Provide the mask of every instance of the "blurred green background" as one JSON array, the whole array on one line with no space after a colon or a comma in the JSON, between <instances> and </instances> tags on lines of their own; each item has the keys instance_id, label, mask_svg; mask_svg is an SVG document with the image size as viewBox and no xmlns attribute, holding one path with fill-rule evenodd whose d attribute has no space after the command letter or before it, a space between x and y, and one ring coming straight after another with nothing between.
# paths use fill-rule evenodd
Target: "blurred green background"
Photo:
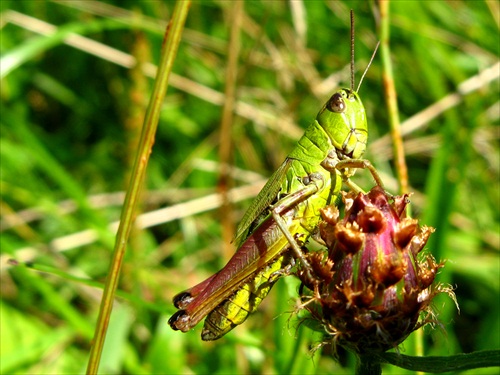
<instances>
[{"instance_id":1,"label":"blurred green background","mask_svg":"<svg viewBox=\"0 0 500 375\"><path fill-rule=\"evenodd\" d=\"M297 282L290 277L279 282L259 309L247 322L217 342L204 343L199 338L201 326L186 334L171 331L166 322L175 310L170 301L173 295L220 270L232 252L222 234L230 233L263 182L278 167L331 93L339 86L349 86L350 39L349 9L356 11L356 80L360 78L376 45L379 14L375 3L340 1L249 1L244 4L236 82L236 108L230 131L220 134L228 51L236 46L229 43L234 2L226 1L198 1L191 6L160 121L140 210L146 213L130 241L101 364L102 373L352 373L354 358L340 349L337 363L329 347L320 348L311 359L310 348L322 339L289 319L297 293ZM1 229L1 373L80 373L84 371L114 239L114 231L139 136L166 25L175 4L170 1L109 1L105 2L3 1L1 5ZM498 1L399 1L391 3L390 21L392 58L411 186L413 215L437 229L427 246L437 259L448 260L438 279L455 287L461 314L449 298L438 299L434 309L443 329L425 329L424 354L446 355L500 347L499 126L499 32L500 10ZM379 169L389 190L398 193L379 59L377 55L359 91L368 113L370 136L366 157ZM234 164L228 187L234 188L235 205L221 213L216 193L225 187L218 183L220 162ZM368 173L359 171L354 180L368 190L373 184ZM219 145L231 145L233 155L220 161ZM400 349L406 354L414 354L411 337ZM387 366L385 373L402 373L401 369Z\"/></svg>"}]
</instances>

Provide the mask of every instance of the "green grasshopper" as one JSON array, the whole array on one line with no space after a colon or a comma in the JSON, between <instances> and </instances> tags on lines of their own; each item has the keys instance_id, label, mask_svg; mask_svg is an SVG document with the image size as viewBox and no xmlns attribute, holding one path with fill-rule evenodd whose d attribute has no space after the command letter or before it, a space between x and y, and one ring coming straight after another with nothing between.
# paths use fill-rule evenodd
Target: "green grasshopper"
<instances>
[{"instance_id":1,"label":"green grasshopper","mask_svg":"<svg viewBox=\"0 0 500 375\"><path fill-rule=\"evenodd\" d=\"M352 188L356 188L349 179L359 167L369 169L378 185L382 183L376 171L367 160L361 159L365 151L368 137L368 129L364 106L353 88L353 55L352 51L351 72L351 89L344 88L335 92L325 104L296 146L276 172L271 177L248 209L237 229L235 240L238 250L223 269L203 282L174 296L174 304L179 310L168 321L173 330L188 331L206 317L202 336L203 340L216 340L240 324L255 310L277 280L298 260L305 278L315 281L310 272L310 266L301 248L317 227L320 219L320 209L330 204L335 204L343 183Z\"/></svg>"}]
</instances>

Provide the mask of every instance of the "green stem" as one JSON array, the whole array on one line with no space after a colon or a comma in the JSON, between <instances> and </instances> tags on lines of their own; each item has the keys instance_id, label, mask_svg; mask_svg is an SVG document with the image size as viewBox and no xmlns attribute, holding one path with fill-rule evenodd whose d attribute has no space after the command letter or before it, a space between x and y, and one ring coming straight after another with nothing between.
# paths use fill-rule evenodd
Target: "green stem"
<instances>
[{"instance_id":1,"label":"green stem","mask_svg":"<svg viewBox=\"0 0 500 375\"><path fill-rule=\"evenodd\" d=\"M156 79L151 98L146 114L138 150L131 175L132 178L128 187L122 212L111 263L102 299L86 374L96 374L98 369L112 308L117 285L129 235L135 220L135 213L138 200L146 173L146 168L154 141L161 108L168 84L168 79L174 62L188 10L190 5L190 1L176 1L172 18L167 28Z\"/></svg>"},{"instance_id":2,"label":"green stem","mask_svg":"<svg viewBox=\"0 0 500 375\"><path fill-rule=\"evenodd\" d=\"M407 166L405 159L405 155L402 138L400 130L400 124L397 100L397 94L394 80L392 64L390 56L390 30L389 1L379 0L380 14L380 28L379 32L381 41L380 49L383 69L383 81L385 92L385 96L389 117L391 136L393 141L396 172L400 183L400 194L408 193L409 187Z\"/></svg>"},{"instance_id":3,"label":"green stem","mask_svg":"<svg viewBox=\"0 0 500 375\"><path fill-rule=\"evenodd\" d=\"M355 375L380 375L382 372L381 365L379 361L375 356L366 354L362 355L358 355Z\"/></svg>"},{"instance_id":4,"label":"green stem","mask_svg":"<svg viewBox=\"0 0 500 375\"><path fill-rule=\"evenodd\" d=\"M240 37L241 22L242 22L244 1L237 1L231 4L230 15L231 22L230 39L228 46L228 55L226 71L225 98L223 109L219 139L220 144L219 149L220 167L218 183L218 190L221 194L222 198L222 204L219 211L222 225L224 250L223 250L224 258L228 260L234 252L234 248L231 243L235 232L234 228L233 211L228 192L230 190L232 183L230 172L230 168L232 156L232 147L233 141L231 135L232 131L231 128L234 123L234 111L236 99L236 90L238 75L238 62L241 44Z\"/></svg>"}]
</instances>

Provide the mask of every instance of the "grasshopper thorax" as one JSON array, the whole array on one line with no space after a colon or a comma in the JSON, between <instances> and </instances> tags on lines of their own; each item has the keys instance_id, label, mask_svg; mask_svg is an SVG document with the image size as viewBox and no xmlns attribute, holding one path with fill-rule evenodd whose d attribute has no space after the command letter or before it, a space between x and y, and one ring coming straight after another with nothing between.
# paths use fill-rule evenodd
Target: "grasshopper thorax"
<instances>
[{"instance_id":1,"label":"grasshopper thorax","mask_svg":"<svg viewBox=\"0 0 500 375\"><path fill-rule=\"evenodd\" d=\"M357 159L362 157L366 148L368 132L366 116L364 107L357 93L351 89L343 88L334 93L317 115L316 119L320 125L328 135L337 152L339 159L345 159L350 158Z\"/></svg>"}]
</instances>

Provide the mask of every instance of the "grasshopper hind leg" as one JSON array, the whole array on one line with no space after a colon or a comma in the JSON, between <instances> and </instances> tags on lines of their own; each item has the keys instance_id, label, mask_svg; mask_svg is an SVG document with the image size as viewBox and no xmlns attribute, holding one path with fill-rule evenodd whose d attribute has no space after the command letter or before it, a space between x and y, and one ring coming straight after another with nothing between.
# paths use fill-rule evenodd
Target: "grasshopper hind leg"
<instances>
[{"instance_id":1,"label":"grasshopper hind leg","mask_svg":"<svg viewBox=\"0 0 500 375\"><path fill-rule=\"evenodd\" d=\"M318 173L313 173L302 180L308 183L305 187L287 196L271 207L272 216L283 234L290 244L291 251L295 258L299 260L303 268L306 277L314 281L314 277L311 273L311 267L296 239L291 234L285 221L282 217L282 214L287 210L294 207L301 202L304 201L319 191L324 183L324 179L322 175Z\"/></svg>"},{"instance_id":2,"label":"grasshopper hind leg","mask_svg":"<svg viewBox=\"0 0 500 375\"><path fill-rule=\"evenodd\" d=\"M179 310L173 315L172 315L168 321L168 323L173 330L181 330L182 332L186 332L191 328L189 323L190 319L190 317L186 312L185 310Z\"/></svg>"},{"instance_id":3,"label":"grasshopper hind leg","mask_svg":"<svg viewBox=\"0 0 500 375\"><path fill-rule=\"evenodd\" d=\"M209 341L216 340L223 336L237 326L243 323L251 313L255 312L262 301L268 294L273 286L280 278L289 274L294 260L290 257L288 253L284 253L260 270L227 299L221 303L207 315L201 335L203 341Z\"/></svg>"}]
</instances>

